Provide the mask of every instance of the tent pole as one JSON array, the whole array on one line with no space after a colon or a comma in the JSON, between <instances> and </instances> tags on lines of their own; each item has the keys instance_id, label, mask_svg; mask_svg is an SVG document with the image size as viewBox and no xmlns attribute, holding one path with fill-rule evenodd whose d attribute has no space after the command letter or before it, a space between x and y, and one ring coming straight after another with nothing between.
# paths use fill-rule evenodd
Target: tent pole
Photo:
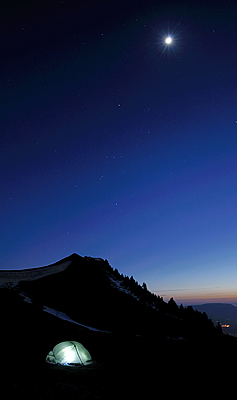
<instances>
[{"instance_id":1,"label":"tent pole","mask_svg":"<svg viewBox=\"0 0 237 400\"><path fill-rule=\"evenodd\" d=\"M84 364L79 353L77 349L77 346L72 342L71 342L73 345L79 358L81 362L81 364Z\"/></svg>"}]
</instances>

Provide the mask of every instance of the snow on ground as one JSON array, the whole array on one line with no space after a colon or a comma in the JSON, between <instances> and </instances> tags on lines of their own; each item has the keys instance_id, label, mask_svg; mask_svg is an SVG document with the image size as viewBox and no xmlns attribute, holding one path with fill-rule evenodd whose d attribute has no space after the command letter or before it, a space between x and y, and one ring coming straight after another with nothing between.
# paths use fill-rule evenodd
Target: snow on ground
<instances>
[{"instance_id":1,"label":"snow on ground","mask_svg":"<svg viewBox=\"0 0 237 400\"><path fill-rule=\"evenodd\" d=\"M94 331L107 333L111 333L110 332L101 330L88 326L81 324L73 320L64 313L62 312L46 306L43 306L43 311L51 314L61 319L72 323L88 329ZM24 298L24 301L28 303L32 303L32 299L24 293L20 291L19 295Z\"/></svg>"},{"instance_id":2,"label":"snow on ground","mask_svg":"<svg viewBox=\"0 0 237 400\"><path fill-rule=\"evenodd\" d=\"M124 287L123 283L110 276L109 274L106 275L109 277L111 284L111 286L124 293L128 294L134 298L138 301L142 300L131 291L128 288ZM157 307L154 305L146 303L147 305L148 306L152 308L157 311L159 311Z\"/></svg>"},{"instance_id":3,"label":"snow on ground","mask_svg":"<svg viewBox=\"0 0 237 400\"><path fill-rule=\"evenodd\" d=\"M32 299L24 293L23 292L19 292L19 295L24 298L24 302L32 304Z\"/></svg>"},{"instance_id":4,"label":"snow on ground","mask_svg":"<svg viewBox=\"0 0 237 400\"><path fill-rule=\"evenodd\" d=\"M128 289L124 287L124 284L123 286L122 282L117 281L117 280L109 275L108 276L111 282L111 286L116 288L120 291L124 293L128 294L133 297L137 300L139 301L140 300L139 297L138 297L132 292Z\"/></svg>"},{"instance_id":5,"label":"snow on ground","mask_svg":"<svg viewBox=\"0 0 237 400\"><path fill-rule=\"evenodd\" d=\"M0 287L8 286L8 285L12 286L16 286L20 281L30 280L34 280L45 276L54 274L62 271L68 268L71 263L71 261L66 261L56 265L27 269L21 270L1 270L0 273Z\"/></svg>"},{"instance_id":6,"label":"snow on ground","mask_svg":"<svg viewBox=\"0 0 237 400\"><path fill-rule=\"evenodd\" d=\"M102 330L97 329L92 327L81 324L73 320L64 313L48 307L46 306L44 306L43 311L44 311L53 315L61 319L75 324L93 331L108 333L110 333L110 332Z\"/></svg>"}]
</instances>

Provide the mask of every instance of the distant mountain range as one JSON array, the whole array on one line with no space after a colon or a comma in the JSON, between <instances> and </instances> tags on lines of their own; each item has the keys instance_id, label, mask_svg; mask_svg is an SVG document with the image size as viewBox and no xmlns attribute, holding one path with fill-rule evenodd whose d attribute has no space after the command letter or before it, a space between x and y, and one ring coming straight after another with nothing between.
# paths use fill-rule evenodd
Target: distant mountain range
<instances>
[{"instance_id":1,"label":"distant mountain range","mask_svg":"<svg viewBox=\"0 0 237 400\"><path fill-rule=\"evenodd\" d=\"M228 320L235 319L237 320L237 307L234 306L230 304L222 303L205 303L207 304L196 305L192 305L193 308L201 312L206 312L209 318L216 322L221 321L219 322L223 321L224 322Z\"/></svg>"},{"instance_id":2,"label":"distant mountain range","mask_svg":"<svg viewBox=\"0 0 237 400\"><path fill-rule=\"evenodd\" d=\"M208 316L215 324L219 322L222 326L223 332L237 336L237 307L234 306L230 304L222 303L205 303L207 304L197 305L192 305L193 309L197 310L202 313L205 312Z\"/></svg>"}]
</instances>

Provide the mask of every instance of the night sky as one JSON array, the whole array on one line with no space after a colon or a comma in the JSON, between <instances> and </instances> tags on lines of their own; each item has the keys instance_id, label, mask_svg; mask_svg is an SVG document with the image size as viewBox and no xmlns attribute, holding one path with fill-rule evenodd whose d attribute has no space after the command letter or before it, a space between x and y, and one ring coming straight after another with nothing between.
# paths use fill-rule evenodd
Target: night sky
<instances>
[{"instance_id":1,"label":"night sky","mask_svg":"<svg viewBox=\"0 0 237 400\"><path fill-rule=\"evenodd\" d=\"M1 269L17 269L37 267L52 263L73 253L106 259L124 275L133 276L139 283L146 282L149 289L167 300L172 296L178 303L189 304L207 301L237 302L237 16L236 1L164 1L108 1L74 1L70 0L24 1L3 0L0 29L1 63L1 126L0 142L1 204ZM169 46L164 42L167 35L173 39Z\"/></svg>"}]
</instances>

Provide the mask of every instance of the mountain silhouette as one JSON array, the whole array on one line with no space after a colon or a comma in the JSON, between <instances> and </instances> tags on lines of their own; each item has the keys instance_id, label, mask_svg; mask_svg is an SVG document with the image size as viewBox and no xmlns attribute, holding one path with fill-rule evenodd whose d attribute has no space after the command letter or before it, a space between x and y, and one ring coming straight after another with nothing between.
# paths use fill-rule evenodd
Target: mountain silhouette
<instances>
[{"instance_id":1,"label":"mountain silhouette","mask_svg":"<svg viewBox=\"0 0 237 400\"><path fill-rule=\"evenodd\" d=\"M236 339L223 334L214 325L207 315L190 307L178 307L172 298L167 302L149 291L145 282L141 285L132 277L125 276L110 266L107 260L73 254L49 266L20 271L0 271L1 341L4 345L1 353L4 366L2 377L2 390L7 390L10 397L21 395L28 399L40 394L45 398L60 398L111 399L152 398L158 387L166 390L166 396L177 395L177 388L195 387L195 393L214 393L216 382L229 382L232 378L232 364L227 362L229 354L233 360L237 352ZM45 361L47 355L59 342L73 340L82 343L91 355L93 362L90 366L80 369L69 369L47 365ZM223 355L225 359L225 369L220 368Z\"/></svg>"},{"instance_id":2,"label":"mountain silhouette","mask_svg":"<svg viewBox=\"0 0 237 400\"><path fill-rule=\"evenodd\" d=\"M203 313L196 313L190 308L184 309L177 306L172 298L167 304L163 299L148 291L145 283L141 286L131 277L124 276L110 266L107 260L89 257L84 257L74 254L50 266L41 268L35 275L34 279L27 280L24 278L18 285L18 289L30 297L33 302L61 311L73 320L100 330L115 332L128 332L139 335L155 335L161 337L182 337L187 338L191 336L212 334L216 333L214 325Z\"/></svg>"},{"instance_id":3,"label":"mountain silhouette","mask_svg":"<svg viewBox=\"0 0 237 400\"><path fill-rule=\"evenodd\" d=\"M196 305L191 306L196 310L200 311L201 312L206 312L210 319L211 318L214 322L230 320L232 319L237 320L237 307L236 307L231 304L223 303L204 303L206 304Z\"/></svg>"},{"instance_id":4,"label":"mountain silhouette","mask_svg":"<svg viewBox=\"0 0 237 400\"><path fill-rule=\"evenodd\" d=\"M237 307L231 304L223 303L205 303L207 304L196 305L192 305L193 309L197 310L202 313L205 312L215 325L219 323L220 323L223 328L223 333L231 335L237 337Z\"/></svg>"}]
</instances>

